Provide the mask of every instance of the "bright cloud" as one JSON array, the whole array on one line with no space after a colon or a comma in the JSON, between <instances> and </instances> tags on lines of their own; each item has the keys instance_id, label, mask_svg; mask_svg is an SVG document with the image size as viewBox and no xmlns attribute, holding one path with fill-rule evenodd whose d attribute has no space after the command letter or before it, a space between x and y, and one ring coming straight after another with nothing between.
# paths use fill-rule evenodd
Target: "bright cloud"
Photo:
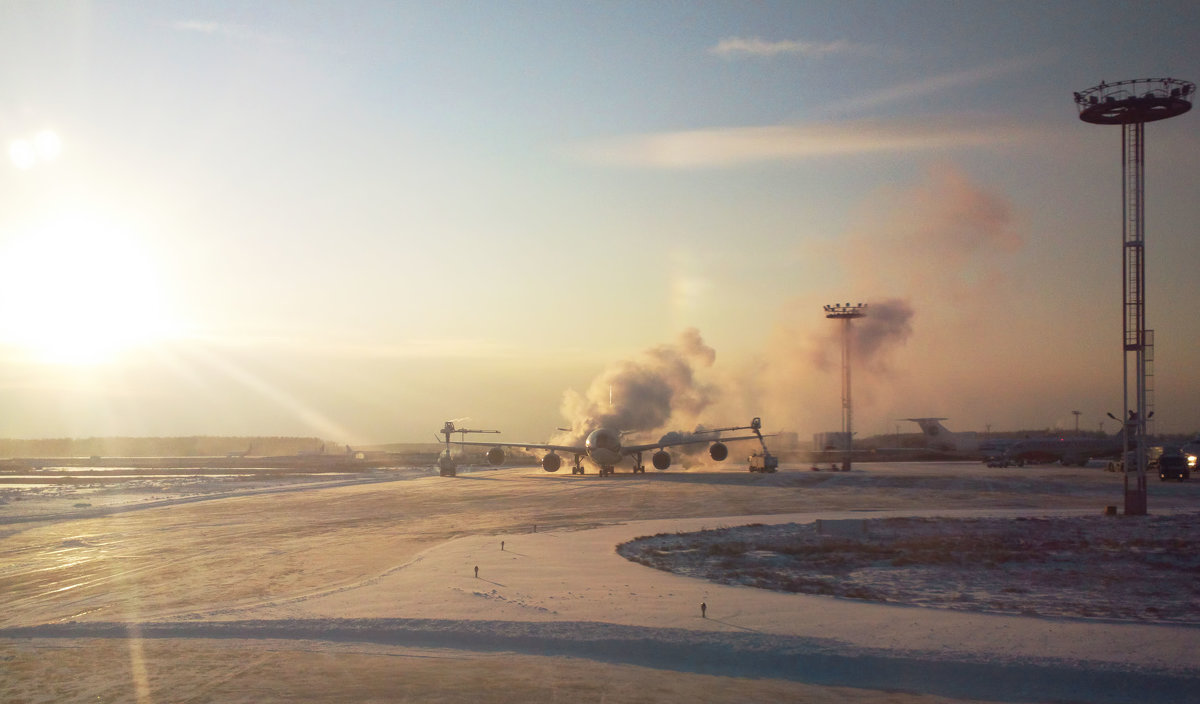
<instances>
[{"instance_id":1,"label":"bright cloud","mask_svg":"<svg viewBox=\"0 0 1200 704\"><path fill-rule=\"evenodd\" d=\"M986 146L1025 139L1034 133L1027 128L988 123L976 119L968 120L943 118L914 121L862 121L694 130L618 137L584 144L572 150L575 156L585 161L608 165L674 169L723 167L765 161L795 161L821 157L877 152L901 152Z\"/></svg>"},{"instance_id":2,"label":"bright cloud","mask_svg":"<svg viewBox=\"0 0 1200 704\"><path fill-rule=\"evenodd\" d=\"M720 40L717 45L711 48L710 52L724 58L735 58L743 56L766 57L781 55L795 55L810 58L822 58L829 55L846 53L857 50L858 46L844 40L825 42L794 40L770 41L755 37L728 37Z\"/></svg>"}]
</instances>

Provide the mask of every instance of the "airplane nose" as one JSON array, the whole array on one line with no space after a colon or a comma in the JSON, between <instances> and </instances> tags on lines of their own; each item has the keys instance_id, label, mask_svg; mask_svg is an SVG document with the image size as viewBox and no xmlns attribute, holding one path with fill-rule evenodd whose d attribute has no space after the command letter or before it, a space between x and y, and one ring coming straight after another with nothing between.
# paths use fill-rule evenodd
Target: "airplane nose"
<instances>
[{"instance_id":1,"label":"airplane nose","mask_svg":"<svg viewBox=\"0 0 1200 704\"><path fill-rule=\"evenodd\" d=\"M585 442L585 446L590 452L599 450L608 452L619 453L621 448L619 438L617 434L607 429L598 429L589 435Z\"/></svg>"}]
</instances>

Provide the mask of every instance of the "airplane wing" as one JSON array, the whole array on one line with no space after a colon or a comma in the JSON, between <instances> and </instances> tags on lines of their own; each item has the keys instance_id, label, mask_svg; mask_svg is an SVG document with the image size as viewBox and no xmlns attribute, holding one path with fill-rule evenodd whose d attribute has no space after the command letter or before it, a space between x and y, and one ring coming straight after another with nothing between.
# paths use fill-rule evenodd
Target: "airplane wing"
<instances>
[{"instance_id":1,"label":"airplane wing","mask_svg":"<svg viewBox=\"0 0 1200 704\"><path fill-rule=\"evenodd\" d=\"M759 436L719 437L703 437L694 436L684 439L665 442L656 442L622 447L622 452L637 452L668 447L695 444L719 442L724 443L732 441L751 440L756 440ZM770 435L763 435L763 437L770 437Z\"/></svg>"},{"instance_id":2,"label":"airplane wing","mask_svg":"<svg viewBox=\"0 0 1200 704\"><path fill-rule=\"evenodd\" d=\"M584 445L576 446L535 443L505 442L451 441L452 445L458 446L501 447L511 447L529 450L540 450L555 451L570 454L587 455L587 449ZM737 441L759 439L753 435L733 437L703 437L695 436L684 439L661 442L654 442L628 446L622 446L622 453L629 453L669 447L704 443ZM764 434L763 437L772 437Z\"/></svg>"},{"instance_id":3,"label":"airplane wing","mask_svg":"<svg viewBox=\"0 0 1200 704\"><path fill-rule=\"evenodd\" d=\"M469 441L465 442L451 441L452 445L458 446L462 445L486 447L512 447L530 450L546 450L587 455L587 449L583 446L576 446L530 443L508 442L485 442Z\"/></svg>"}]
</instances>

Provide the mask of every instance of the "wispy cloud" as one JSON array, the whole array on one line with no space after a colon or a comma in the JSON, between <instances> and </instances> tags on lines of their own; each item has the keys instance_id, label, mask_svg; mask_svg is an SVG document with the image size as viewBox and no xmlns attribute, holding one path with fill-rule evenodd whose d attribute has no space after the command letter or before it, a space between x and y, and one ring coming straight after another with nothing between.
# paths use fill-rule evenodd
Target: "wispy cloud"
<instances>
[{"instance_id":1,"label":"wispy cloud","mask_svg":"<svg viewBox=\"0 0 1200 704\"><path fill-rule=\"evenodd\" d=\"M1047 64L1053 59L1053 55L1046 53L1006 60L961 71L940 74L918 80L894 84L876 91L839 101L830 102L823 105L821 111L826 114L856 112L896 102L917 100L939 92L976 85L997 77L1021 72Z\"/></svg>"},{"instance_id":2,"label":"wispy cloud","mask_svg":"<svg viewBox=\"0 0 1200 704\"><path fill-rule=\"evenodd\" d=\"M709 51L714 54L729 59L746 56L755 57L771 57L781 55L794 55L809 58L821 58L829 55L846 53L861 50L861 46L842 40L824 42L797 40L768 41L757 37L731 37L722 39Z\"/></svg>"},{"instance_id":3,"label":"wispy cloud","mask_svg":"<svg viewBox=\"0 0 1200 704\"><path fill-rule=\"evenodd\" d=\"M616 137L577 145L568 151L577 159L605 165L668 169L715 168L759 162L798 161L818 157L883 152L893 152L980 147L1025 139L1035 134L1032 129L971 118L927 118L917 121L881 121L873 120L696 130Z\"/></svg>"}]
</instances>

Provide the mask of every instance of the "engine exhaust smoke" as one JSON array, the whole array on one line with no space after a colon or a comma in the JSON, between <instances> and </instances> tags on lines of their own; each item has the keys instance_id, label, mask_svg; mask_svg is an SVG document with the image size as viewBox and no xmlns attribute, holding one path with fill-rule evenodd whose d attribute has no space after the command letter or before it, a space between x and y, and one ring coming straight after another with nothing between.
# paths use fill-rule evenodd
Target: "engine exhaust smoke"
<instances>
[{"instance_id":1,"label":"engine exhaust smoke","mask_svg":"<svg viewBox=\"0 0 1200 704\"><path fill-rule=\"evenodd\" d=\"M585 394L570 389L564 394L561 411L571 428L554 438L555 444L580 444L591 430L602 427L631 432L659 430L669 425L686 427L694 425L697 418L719 395L716 387L699 379L697 372L713 366L716 352L704 343L698 330L689 327L674 343L658 346L644 351L633 358L619 361L609 366L592 381Z\"/></svg>"}]
</instances>

